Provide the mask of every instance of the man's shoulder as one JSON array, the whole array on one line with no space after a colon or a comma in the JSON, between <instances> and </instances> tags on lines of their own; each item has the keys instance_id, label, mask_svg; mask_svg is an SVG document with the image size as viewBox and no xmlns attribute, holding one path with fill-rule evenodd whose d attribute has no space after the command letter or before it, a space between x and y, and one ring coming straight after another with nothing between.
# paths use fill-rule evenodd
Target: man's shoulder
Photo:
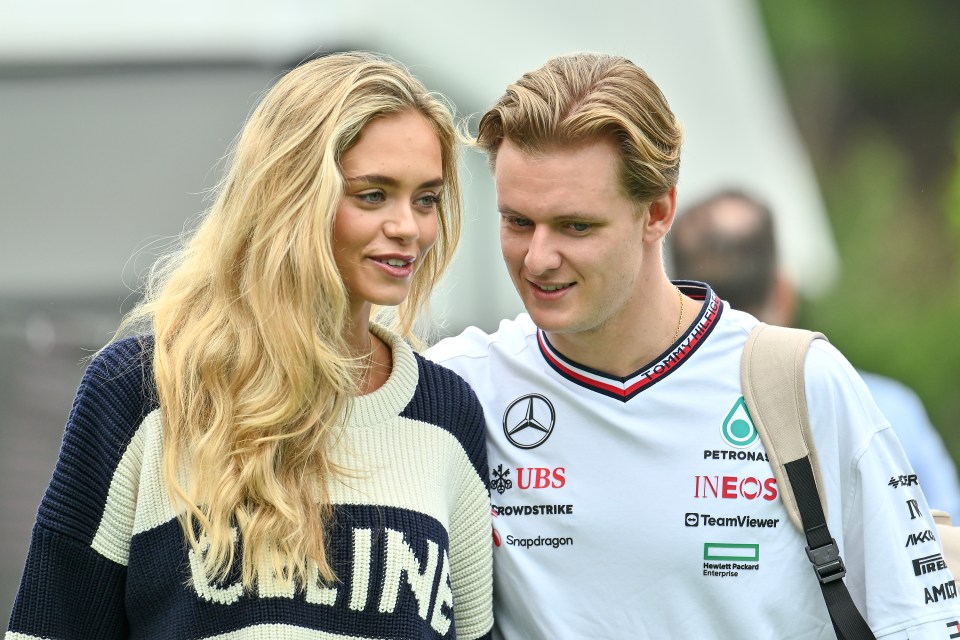
<instances>
[{"instance_id":1,"label":"man's shoulder","mask_svg":"<svg viewBox=\"0 0 960 640\"><path fill-rule=\"evenodd\" d=\"M425 351L424 355L429 359L440 364L447 365L452 362L463 359L481 359L488 358L494 350L515 354L520 352L528 347L536 333L536 327L527 313L521 313L514 320L506 319L502 320L496 332L488 333L475 326L468 327L458 335L443 339Z\"/></svg>"},{"instance_id":2,"label":"man's shoulder","mask_svg":"<svg viewBox=\"0 0 960 640\"><path fill-rule=\"evenodd\" d=\"M840 382L847 384L855 384L860 387L864 386L860 376L846 357L828 340L813 340L807 355L805 364L806 378L815 380L831 380L835 383Z\"/></svg>"}]
</instances>

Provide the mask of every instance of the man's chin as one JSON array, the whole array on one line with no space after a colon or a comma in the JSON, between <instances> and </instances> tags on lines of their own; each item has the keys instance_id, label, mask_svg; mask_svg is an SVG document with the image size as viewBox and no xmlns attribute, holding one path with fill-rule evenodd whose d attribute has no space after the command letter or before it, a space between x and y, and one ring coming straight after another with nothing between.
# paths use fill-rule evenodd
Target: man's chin
<instances>
[{"instance_id":1,"label":"man's chin","mask_svg":"<svg viewBox=\"0 0 960 640\"><path fill-rule=\"evenodd\" d=\"M555 313L546 313L528 309L528 313L536 326L543 331L549 333L567 333L573 331L573 326L568 318L564 318Z\"/></svg>"}]
</instances>

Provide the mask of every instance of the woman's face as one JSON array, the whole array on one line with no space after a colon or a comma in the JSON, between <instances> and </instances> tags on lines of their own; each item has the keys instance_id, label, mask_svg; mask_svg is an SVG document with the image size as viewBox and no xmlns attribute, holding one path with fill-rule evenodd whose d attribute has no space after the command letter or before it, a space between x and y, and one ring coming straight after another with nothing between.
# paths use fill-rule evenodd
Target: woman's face
<instances>
[{"instance_id":1,"label":"woman's face","mask_svg":"<svg viewBox=\"0 0 960 640\"><path fill-rule=\"evenodd\" d=\"M335 259L350 299L351 309L356 317L367 317L371 304L389 306L400 304L408 295L414 274L436 240L438 232L438 204L443 186L443 168L440 142L429 121L418 112L411 110L376 118L364 127L357 143L341 156L341 169L346 185L344 196L337 209L333 232Z\"/></svg>"}]
</instances>

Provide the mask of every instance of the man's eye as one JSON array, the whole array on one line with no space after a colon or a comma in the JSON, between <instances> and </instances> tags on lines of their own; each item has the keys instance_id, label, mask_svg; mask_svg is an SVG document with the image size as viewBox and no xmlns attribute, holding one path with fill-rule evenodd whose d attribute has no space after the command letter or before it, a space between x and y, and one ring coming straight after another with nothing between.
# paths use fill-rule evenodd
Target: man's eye
<instances>
[{"instance_id":1,"label":"man's eye","mask_svg":"<svg viewBox=\"0 0 960 640\"><path fill-rule=\"evenodd\" d=\"M512 218L511 221L514 226L523 227L531 226L532 223L529 219L517 217L518 218Z\"/></svg>"},{"instance_id":2,"label":"man's eye","mask_svg":"<svg viewBox=\"0 0 960 640\"><path fill-rule=\"evenodd\" d=\"M588 231L591 227L590 223L578 222L574 222L569 225L571 229L577 232L583 232Z\"/></svg>"}]
</instances>

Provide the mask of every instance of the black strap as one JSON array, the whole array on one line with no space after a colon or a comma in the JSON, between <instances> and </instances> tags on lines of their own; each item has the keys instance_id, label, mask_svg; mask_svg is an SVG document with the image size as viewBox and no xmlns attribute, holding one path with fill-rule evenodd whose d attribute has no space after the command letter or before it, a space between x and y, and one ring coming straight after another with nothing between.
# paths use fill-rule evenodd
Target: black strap
<instances>
[{"instance_id":1,"label":"black strap","mask_svg":"<svg viewBox=\"0 0 960 640\"><path fill-rule=\"evenodd\" d=\"M784 466L793 489L808 545L806 549L809 558L815 569L830 617L839 640L875 640L875 637L854 603L844 582L845 568L835 540L830 534L817 490L809 457L805 457L786 463Z\"/></svg>"}]
</instances>

